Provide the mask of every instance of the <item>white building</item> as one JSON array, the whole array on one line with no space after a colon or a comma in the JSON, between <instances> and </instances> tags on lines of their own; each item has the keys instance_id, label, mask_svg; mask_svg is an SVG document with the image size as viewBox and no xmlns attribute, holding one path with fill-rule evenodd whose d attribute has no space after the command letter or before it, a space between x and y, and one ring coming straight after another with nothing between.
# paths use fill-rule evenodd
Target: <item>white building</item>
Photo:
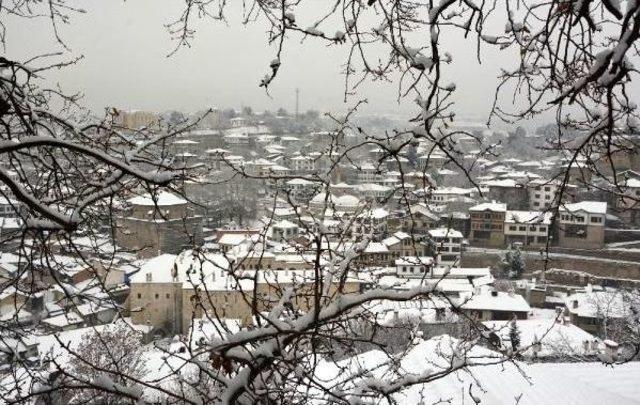
<instances>
[{"instance_id":1,"label":"white building","mask_svg":"<svg viewBox=\"0 0 640 405\"><path fill-rule=\"evenodd\" d=\"M565 204L560 207L560 214L558 231L559 241L559 245L563 247L583 249L595 249L600 248L604 245L605 227L607 208L607 202L589 201L582 201L582 202L570 204Z\"/></svg>"},{"instance_id":2,"label":"white building","mask_svg":"<svg viewBox=\"0 0 640 405\"><path fill-rule=\"evenodd\" d=\"M435 265L442 267L460 267L461 252L463 236L461 232L448 228L439 228L430 230L429 229L428 233L435 245L436 254Z\"/></svg>"},{"instance_id":3,"label":"white building","mask_svg":"<svg viewBox=\"0 0 640 405\"><path fill-rule=\"evenodd\" d=\"M534 179L528 183L529 189L529 205L531 210L545 210L551 208L556 201L554 200L562 185L560 180L555 180ZM574 185L566 184L563 197L563 200L572 199L577 188Z\"/></svg>"},{"instance_id":4,"label":"white building","mask_svg":"<svg viewBox=\"0 0 640 405\"><path fill-rule=\"evenodd\" d=\"M529 211L506 211L504 230L505 238L507 244L517 243L526 246L541 246L546 245L548 239L552 213L551 212Z\"/></svg>"},{"instance_id":5,"label":"white building","mask_svg":"<svg viewBox=\"0 0 640 405\"><path fill-rule=\"evenodd\" d=\"M407 256L395 260L396 274L401 277L409 277L426 278L428 275L434 263L434 259L431 257Z\"/></svg>"}]
</instances>

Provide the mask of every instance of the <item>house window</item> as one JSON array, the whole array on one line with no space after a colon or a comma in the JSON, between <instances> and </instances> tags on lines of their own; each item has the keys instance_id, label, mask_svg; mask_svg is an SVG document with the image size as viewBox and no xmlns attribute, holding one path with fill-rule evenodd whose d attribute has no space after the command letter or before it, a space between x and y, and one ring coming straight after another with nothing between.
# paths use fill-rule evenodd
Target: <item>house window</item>
<instances>
[{"instance_id":1,"label":"house window","mask_svg":"<svg viewBox=\"0 0 640 405\"><path fill-rule=\"evenodd\" d=\"M546 232L547 228L542 226L540 226L539 229L540 232Z\"/></svg>"},{"instance_id":2,"label":"house window","mask_svg":"<svg viewBox=\"0 0 640 405\"><path fill-rule=\"evenodd\" d=\"M155 295L155 299L159 299L159 295L157 292Z\"/></svg>"},{"instance_id":3,"label":"house window","mask_svg":"<svg viewBox=\"0 0 640 405\"><path fill-rule=\"evenodd\" d=\"M526 231L526 226L519 226L519 231Z\"/></svg>"},{"instance_id":4,"label":"house window","mask_svg":"<svg viewBox=\"0 0 640 405\"><path fill-rule=\"evenodd\" d=\"M168 292L166 295L167 300L168 299L170 299L170 295Z\"/></svg>"},{"instance_id":5,"label":"house window","mask_svg":"<svg viewBox=\"0 0 640 405\"><path fill-rule=\"evenodd\" d=\"M591 222L594 223L600 223L602 222L602 218L600 217L591 217Z\"/></svg>"},{"instance_id":6,"label":"house window","mask_svg":"<svg viewBox=\"0 0 640 405\"><path fill-rule=\"evenodd\" d=\"M518 228L514 225L510 225L509 228L510 231L516 231L517 229Z\"/></svg>"},{"instance_id":7,"label":"house window","mask_svg":"<svg viewBox=\"0 0 640 405\"><path fill-rule=\"evenodd\" d=\"M141 299L142 295L141 293L138 293L137 296L138 299Z\"/></svg>"}]
</instances>

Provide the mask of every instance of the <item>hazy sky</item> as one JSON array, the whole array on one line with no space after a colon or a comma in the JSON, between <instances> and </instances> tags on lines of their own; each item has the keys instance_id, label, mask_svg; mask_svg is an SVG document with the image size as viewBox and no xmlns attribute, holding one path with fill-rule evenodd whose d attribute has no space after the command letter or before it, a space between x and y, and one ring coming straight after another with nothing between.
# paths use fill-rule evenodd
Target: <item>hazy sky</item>
<instances>
[{"instance_id":1,"label":"hazy sky","mask_svg":"<svg viewBox=\"0 0 640 405\"><path fill-rule=\"evenodd\" d=\"M184 48L172 57L166 58L174 46L163 26L177 16L184 2L176 0L130 0L78 2L88 13L74 15L70 25L62 27L61 34L71 49L70 55L85 55L78 65L54 73L51 78L68 91L81 91L85 96L85 105L99 111L106 106L135 109L195 111L209 106L228 107L252 106L255 110L285 108L293 111L296 86L301 90L301 109L338 110L344 107L343 100L344 80L341 74L347 46L327 46L318 40L310 39L302 43L296 38L288 42L279 76L271 90L272 99L258 86L276 52L267 45L266 27L261 24L241 25L239 8L230 8L228 25L207 21L197 25L198 30L191 48ZM482 66L475 59L475 41L464 41L456 36L447 48L454 58L449 74L458 85L456 101L466 117L485 117L493 97L498 69L505 60L513 63L517 61L487 47L483 48L484 58ZM8 57L23 58L61 48L52 41L52 30L46 19L9 23L7 50ZM366 86L358 97L370 99L366 112L407 114L414 109L410 99L398 106L397 98L398 90L397 83L376 82ZM232 1L236 6L242 2Z\"/></svg>"}]
</instances>

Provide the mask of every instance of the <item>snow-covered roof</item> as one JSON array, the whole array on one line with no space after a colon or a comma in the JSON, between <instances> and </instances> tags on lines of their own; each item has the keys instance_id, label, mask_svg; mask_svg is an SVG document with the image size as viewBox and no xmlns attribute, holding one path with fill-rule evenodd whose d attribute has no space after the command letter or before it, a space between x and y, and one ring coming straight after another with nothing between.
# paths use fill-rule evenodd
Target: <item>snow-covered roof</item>
<instances>
[{"instance_id":1,"label":"snow-covered roof","mask_svg":"<svg viewBox=\"0 0 640 405\"><path fill-rule=\"evenodd\" d=\"M139 196L134 197L128 200L129 203L133 205L146 206L167 206L187 204L187 201L176 195L172 193L164 191L161 191L153 196L149 195Z\"/></svg>"},{"instance_id":2,"label":"snow-covered roof","mask_svg":"<svg viewBox=\"0 0 640 405\"><path fill-rule=\"evenodd\" d=\"M438 238L461 238L463 237L462 233L456 230L449 228L438 228L436 229L432 229L428 231L428 232L431 237Z\"/></svg>"},{"instance_id":3,"label":"snow-covered roof","mask_svg":"<svg viewBox=\"0 0 640 405\"><path fill-rule=\"evenodd\" d=\"M537 224L542 224L549 225L551 222L552 212L528 211L514 211L510 210L506 212L505 221L507 223Z\"/></svg>"},{"instance_id":4,"label":"snow-covered roof","mask_svg":"<svg viewBox=\"0 0 640 405\"><path fill-rule=\"evenodd\" d=\"M314 182L303 178L296 178L286 182L286 184L291 185L307 185L318 184Z\"/></svg>"},{"instance_id":5,"label":"snow-covered roof","mask_svg":"<svg viewBox=\"0 0 640 405\"><path fill-rule=\"evenodd\" d=\"M576 203L564 204L561 208L561 210L571 212L583 211L592 214L606 214L607 210L607 203L598 201L582 201Z\"/></svg>"},{"instance_id":6,"label":"snow-covered roof","mask_svg":"<svg viewBox=\"0 0 640 405\"><path fill-rule=\"evenodd\" d=\"M509 178L505 179L497 180L491 180L482 182L481 184L485 186L492 187L509 188L522 187L516 180Z\"/></svg>"},{"instance_id":7,"label":"snow-covered roof","mask_svg":"<svg viewBox=\"0 0 640 405\"><path fill-rule=\"evenodd\" d=\"M22 226L23 222L21 218L9 217L0 217L0 228L7 230L11 229L12 230L20 229Z\"/></svg>"},{"instance_id":8,"label":"snow-covered roof","mask_svg":"<svg viewBox=\"0 0 640 405\"><path fill-rule=\"evenodd\" d=\"M551 404L560 402L570 404L605 404L630 405L639 403L640 387L637 382L640 377L640 363L630 363L612 368L596 362L562 363L548 363L500 362L501 355L479 346L470 347L468 343L445 335L426 340L421 340L399 359L379 350L374 350L337 362L321 361L316 369L316 378L340 387L341 392L354 393L353 400L361 399L357 393L365 381L371 384L378 382L384 386L405 377L433 375L448 370L452 364L466 364L464 369L423 384L416 384L391 395L395 403L418 404L433 404L441 402L444 397L447 403L452 405L475 404L509 404L528 405ZM378 403L386 405L391 404L389 400L383 399ZM326 403L326 398L322 399L311 403ZM469 395L470 386L475 400Z\"/></svg>"},{"instance_id":9,"label":"snow-covered roof","mask_svg":"<svg viewBox=\"0 0 640 405\"><path fill-rule=\"evenodd\" d=\"M10 205L15 206L19 204L19 203L17 200L5 197L5 196L0 195L0 205Z\"/></svg>"},{"instance_id":10,"label":"snow-covered roof","mask_svg":"<svg viewBox=\"0 0 640 405\"><path fill-rule=\"evenodd\" d=\"M475 206L469 208L469 211L476 212L485 211L502 212L506 212L508 206L504 203L492 202L485 202L487 203L482 203Z\"/></svg>"},{"instance_id":11,"label":"snow-covered roof","mask_svg":"<svg viewBox=\"0 0 640 405\"><path fill-rule=\"evenodd\" d=\"M466 309L477 310L503 311L512 312L523 312L528 313L531 309L531 308L524 298L520 295L513 293L508 293L500 291L490 290L485 288L474 291L474 293L469 296L464 296L460 298L462 304L462 308Z\"/></svg>"},{"instance_id":12,"label":"snow-covered roof","mask_svg":"<svg viewBox=\"0 0 640 405\"><path fill-rule=\"evenodd\" d=\"M239 233L224 233L218 240L218 244L222 245L235 246L239 245L243 243L252 241L251 234Z\"/></svg>"},{"instance_id":13,"label":"snow-covered roof","mask_svg":"<svg viewBox=\"0 0 640 405\"><path fill-rule=\"evenodd\" d=\"M384 243L380 242L369 242L367 246L364 251L364 253L386 253L389 251L387 247Z\"/></svg>"},{"instance_id":14,"label":"snow-covered roof","mask_svg":"<svg viewBox=\"0 0 640 405\"><path fill-rule=\"evenodd\" d=\"M298 228L298 225L290 221L286 220L282 220L277 222L272 225L275 228L279 228L283 229L290 228Z\"/></svg>"},{"instance_id":15,"label":"snow-covered roof","mask_svg":"<svg viewBox=\"0 0 640 405\"><path fill-rule=\"evenodd\" d=\"M557 319L529 319L525 320L517 320L516 325L520 338L520 348L528 348L524 354L528 356L532 356L534 352L533 345L537 343L541 346L535 354L539 357L577 355L582 355L593 354L592 347L592 342L597 341L594 336L575 325L568 323L562 323L555 320ZM488 321L483 324L497 333L503 341L509 341L509 333L512 321ZM585 351L585 341L589 341L589 349Z\"/></svg>"},{"instance_id":16,"label":"snow-covered roof","mask_svg":"<svg viewBox=\"0 0 640 405\"><path fill-rule=\"evenodd\" d=\"M640 188L640 179L636 178L631 178L627 179L623 182L624 186L631 188Z\"/></svg>"},{"instance_id":17,"label":"snow-covered roof","mask_svg":"<svg viewBox=\"0 0 640 405\"><path fill-rule=\"evenodd\" d=\"M628 306L625 302L623 293L617 290L611 291L588 291L571 294L565 298L565 304L569 312L580 317L599 318L607 317L608 318L621 318L626 316L628 312Z\"/></svg>"},{"instance_id":18,"label":"snow-covered roof","mask_svg":"<svg viewBox=\"0 0 640 405\"><path fill-rule=\"evenodd\" d=\"M330 188L339 189L352 189L353 187L353 186L343 182L335 184L330 184Z\"/></svg>"},{"instance_id":19,"label":"snow-covered roof","mask_svg":"<svg viewBox=\"0 0 640 405\"><path fill-rule=\"evenodd\" d=\"M389 213L386 209L378 207L373 209L362 212L358 215L358 218L362 218L381 219L385 218L389 216Z\"/></svg>"},{"instance_id":20,"label":"snow-covered roof","mask_svg":"<svg viewBox=\"0 0 640 405\"><path fill-rule=\"evenodd\" d=\"M434 213L423 203L418 203L414 204L409 207L409 211L413 214L419 214L430 218L435 220L439 218L439 216Z\"/></svg>"},{"instance_id":21,"label":"snow-covered roof","mask_svg":"<svg viewBox=\"0 0 640 405\"><path fill-rule=\"evenodd\" d=\"M355 186L356 189L361 192L387 192L392 190L390 187L373 183L363 183L365 184L360 184Z\"/></svg>"},{"instance_id":22,"label":"snow-covered roof","mask_svg":"<svg viewBox=\"0 0 640 405\"><path fill-rule=\"evenodd\" d=\"M51 326L62 328L69 325L73 325L78 324L83 322L83 318L73 311L69 311L64 314L59 315L52 317L44 319L41 322L45 323Z\"/></svg>"},{"instance_id":23,"label":"snow-covered roof","mask_svg":"<svg viewBox=\"0 0 640 405\"><path fill-rule=\"evenodd\" d=\"M345 194L345 195L338 197L334 198L335 205L338 206L357 206L360 202L360 200L356 197L351 195Z\"/></svg>"}]
</instances>

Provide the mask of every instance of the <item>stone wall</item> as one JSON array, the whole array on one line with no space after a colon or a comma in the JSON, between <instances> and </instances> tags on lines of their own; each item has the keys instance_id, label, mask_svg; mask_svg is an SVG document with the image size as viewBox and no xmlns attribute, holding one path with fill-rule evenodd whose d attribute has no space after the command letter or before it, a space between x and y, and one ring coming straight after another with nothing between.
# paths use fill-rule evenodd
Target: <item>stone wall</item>
<instances>
[{"instance_id":1,"label":"stone wall","mask_svg":"<svg viewBox=\"0 0 640 405\"><path fill-rule=\"evenodd\" d=\"M583 256L585 257L572 257L560 256L551 254L547 268L553 268L582 271L596 276L608 278L624 278L640 280L640 262L613 262L612 259L602 259L595 257ZM502 259L502 253L494 252L466 252L463 256L461 262L461 267L490 267L494 270L498 270ZM534 271L545 269L545 262L538 253L528 252L523 252L523 257L526 264L526 272L530 273Z\"/></svg>"}]
</instances>

